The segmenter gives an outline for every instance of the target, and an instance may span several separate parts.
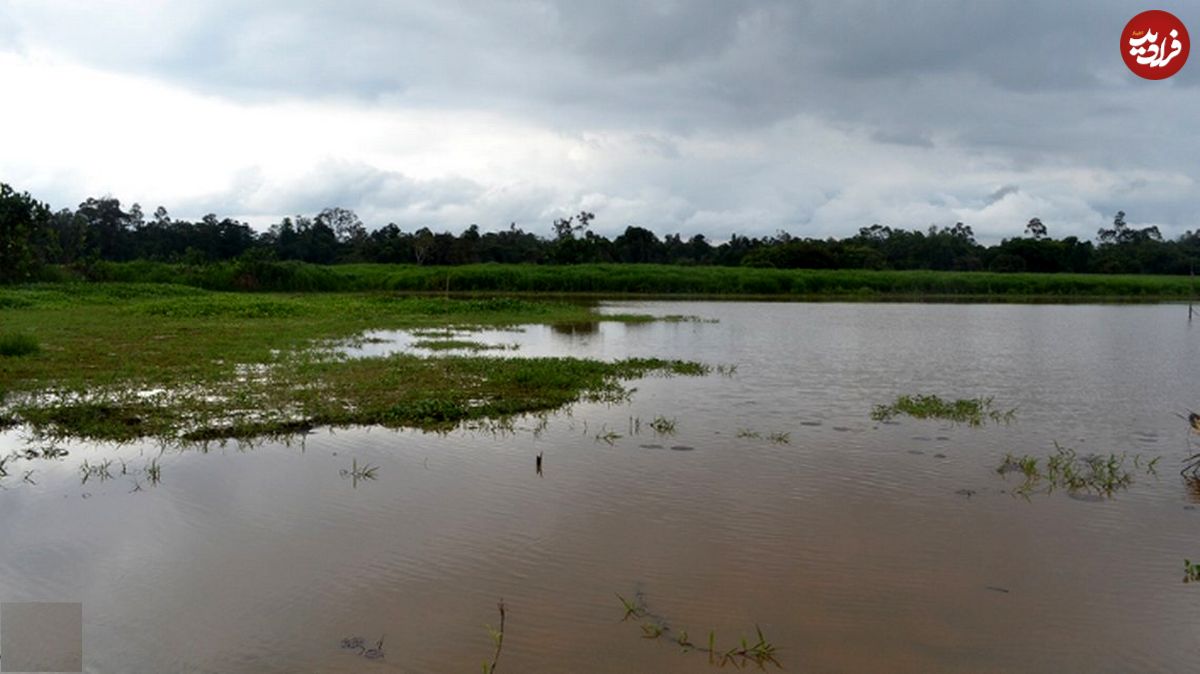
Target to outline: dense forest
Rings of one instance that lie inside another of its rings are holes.
[[[875,225],[860,228],[856,235],[841,239],[798,238],[782,231],[775,236],[756,238],[735,235],[715,245],[700,233],[685,240],[675,233],[661,237],[642,227],[630,226],[612,240],[591,231],[594,214],[586,212],[554,222],[544,237],[513,225],[500,231],[483,232],[474,224],[457,234],[422,228],[408,233],[392,223],[370,232],[353,211],[331,207],[312,217],[285,218],[264,232],[256,232],[248,224],[210,214],[195,222],[173,218],[161,206],[148,218],[137,203],[125,209],[115,197],[90,198],[74,209],[57,210],[0,182],[0,281],[17,282],[35,279],[48,264],[83,269],[100,261],[148,260],[196,265],[233,259],[294,260],[322,264],[361,262],[454,265],[492,262],[546,264],[625,263],[737,266],[795,269],[960,270],[964,271],[1189,274],[1200,260],[1200,230],[1187,232],[1175,240],[1165,240],[1156,227],[1138,229],[1127,225],[1124,212],[1117,212],[1110,227],[1099,228],[1095,242],[1069,237],[1054,239],[1038,217],[1013,227],[1020,234],[991,246],[979,245],[969,225],[911,230]]]

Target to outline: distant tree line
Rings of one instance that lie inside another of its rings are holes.
[[[312,217],[285,218],[261,234],[243,222],[210,214],[197,221],[175,219],[161,206],[148,218],[137,203],[126,209],[115,197],[90,198],[74,209],[57,210],[0,182],[0,282],[34,279],[43,265],[85,266],[98,260],[125,261],[138,259],[196,264],[241,258],[296,260],[321,264],[364,262],[448,265],[488,262],[505,263],[568,264],[613,262],[827,269],[906,269],[1177,274],[1188,274],[1200,261],[1200,230],[1189,231],[1174,240],[1165,240],[1156,227],[1136,229],[1127,225],[1124,212],[1117,212],[1111,227],[1098,230],[1095,243],[1072,237],[1052,239],[1041,220],[1033,217],[1020,235],[986,247],[976,241],[971,227],[959,222],[952,227],[905,230],[874,224],[845,239],[798,238],[782,231],[773,236],[757,238],[734,235],[716,246],[700,233],[685,240],[678,233],[661,237],[637,225],[610,239],[590,231],[594,215],[586,211],[554,222],[547,238],[524,230],[513,223],[507,229],[483,233],[474,223],[458,234],[422,228],[409,232],[392,223],[369,232],[353,210],[329,208]]]

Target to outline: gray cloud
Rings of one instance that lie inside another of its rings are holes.
[[[507,183],[455,176],[419,181],[350,156],[316,163],[305,177],[283,184],[262,172],[232,176],[229,193],[206,195],[240,213],[300,212],[338,203],[388,219],[445,222],[533,220],[589,204],[606,207],[597,226],[619,228],[631,221],[665,230],[711,227],[711,236],[792,228],[800,235],[843,235],[875,220],[908,227],[978,217],[980,230],[999,237],[1036,215],[1083,234],[1117,207],[1175,233],[1194,226],[1200,147],[1193,116],[1200,103],[1200,62],[1165,82],[1142,81],[1126,71],[1118,56],[1118,33],[1135,9],[1117,0],[1059,3],[797,3],[780,0],[617,0],[600,3],[538,1],[425,3],[212,0],[127,7],[125,12],[84,1],[68,8],[30,2],[0,2],[0,42],[58,53],[101,69],[144,76],[238,102],[339,101],[383,111],[486,111],[570,138],[601,137],[605,161],[578,174],[574,185]],[[1193,6],[1167,6],[1200,35],[1200,15]]]

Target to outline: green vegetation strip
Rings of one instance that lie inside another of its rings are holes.
[[[422,328],[592,321],[602,318],[586,305],[509,299],[456,300],[359,293],[284,295],[217,293],[171,285],[109,284],[103,285],[50,285],[0,291],[0,315],[6,328],[35,336],[41,350],[18,358],[0,358],[0,404],[0,418],[22,422],[44,435],[121,441],[144,437],[193,441],[293,434],[315,427],[372,424],[445,430],[465,421],[551,409],[580,400],[622,401],[629,393],[619,381],[651,375],[697,375],[708,371],[697,363],[636,358],[612,363],[568,358],[418,357],[404,354],[350,360],[333,347],[370,329]]]
[[[1015,410],[1001,411],[993,409],[993,397],[951,400],[945,400],[936,395],[919,395],[901,395],[891,405],[877,405],[871,413],[871,418],[878,421],[886,421],[900,415],[905,415],[921,419],[939,419],[979,426],[988,421],[1008,423],[1015,418]]]
[[[1061,488],[1072,494],[1087,493],[1110,498],[1117,492],[1128,488],[1133,482],[1136,471],[1140,470],[1149,475],[1157,475],[1157,464],[1161,457],[1145,461],[1140,454],[1133,457],[1131,469],[1127,463],[1127,456],[1114,454],[1102,455],[1091,454],[1079,456],[1074,449],[1060,445],[1056,441],[1055,452],[1043,460],[1031,455],[1017,456],[1007,454],[996,471],[1002,475],[1012,472],[1020,473],[1024,478],[1024,482],[1013,490],[1015,494],[1026,495],[1043,488],[1048,492]]]
[[[437,293],[456,292],[599,294],[604,295],[638,294],[716,296],[720,295],[868,299],[884,298],[1099,299],[1151,300],[1191,298],[1195,288],[1189,277],[1108,274],[861,270],[784,269],[636,264],[537,265],[529,264],[480,264],[452,266],[369,264],[319,265],[296,262],[241,260],[199,265],[188,265],[141,261],[124,263],[102,262],[89,269],[86,276],[95,281],[171,283],[217,290],[262,290],[296,292],[382,290]],[[60,267],[58,273],[67,278],[71,274]]]

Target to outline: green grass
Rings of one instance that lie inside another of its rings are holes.
[[[951,400],[943,399],[936,395],[919,395],[901,395],[891,405],[876,405],[871,414],[871,419],[878,421],[886,421],[901,415],[905,415],[920,419],[939,419],[979,426],[988,421],[1009,423],[1015,418],[1015,410],[1001,411],[993,409],[993,397]]]
[[[1185,276],[845,270],[786,270],[728,267],[697,267],[666,265],[598,264],[564,266],[483,264],[444,267],[374,264],[321,266],[295,262],[231,262],[194,266],[147,262],[107,263],[97,264],[91,278],[102,281],[172,283],[216,290],[315,292],[379,290],[426,292],[554,293],[784,296],[798,298],[977,298],[1122,299],[1141,300],[1184,299],[1192,296],[1191,280]],[[11,301],[0,296],[0,307]]]
[[[40,346],[36,338],[32,335],[21,333],[6,333],[0,335],[0,357],[17,357],[35,354],[41,350]]]
[[[567,358],[532,359],[465,357],[422,358],[405,354],[365,359],[342,358],[330,347],[371,329],[442,329],[448,326],[489,326],[606,320],[586,304],[506,298],[458,299],[398,296],[387,293],[260,294],[223,293],[166,285],[113,283],[49,285],[0,289],[7,301],[0,313],[7,329],[39,334],[43,352],[36,358],[0,358],[0,419],[18,420],[49,437],[77,437],[118,441],[144,437],[198,441],[293,434],[318,426],[378,425],[445,429],[467,420],[502,417],[556,408],[581,399],[619,401],[629,394],[619,381],[655,374],[704,375],[708,368],[696,363],[640,359],[609,363]]]
[[[492,345],[481,342],[470,340],[448,339],[422,339],[413,342],[411,347],[435,351],[458,350],[475,352],[489,350],[504,350],[510,348],[504,345]]]
[[[1185,583],[1200,581],[1200,563],[1195,563],[1188,559],[1184,559],[1184,567],[1185,573],[1183,581]]]
[[[1130,469],[1126,454],[1090,455],[1079,456],[1074,449],[1055,443],[1055,452],[1044,459],[1030,455],[1018,456],[1007,454],[996,471],[1002,475],[1012,472],[1020,472],[1025,481],[1013,491],[1023,496],[1042,489],[1048,492],[1062,488],[1069,493],[1089,493],[1105,497],[1111,497],[1133,484],[1135,473],[1140,470],[1148,475],[1157,475],[1157,464],[1161,457],[1145,461],[1141,455],[1134,455]]]

